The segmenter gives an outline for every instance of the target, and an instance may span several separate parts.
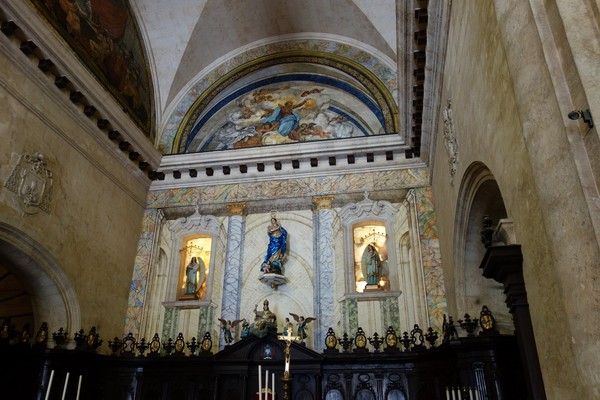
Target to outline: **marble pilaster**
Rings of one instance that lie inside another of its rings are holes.
[[[383,324],[383,328],[392,327],[399,331],[401,326],[411,326],[405,321],[401,321],[399,307],[397,298],[388,297],[381,300],[380,302],[381,312]]]
[[[242,202],[240,203],[231,203],[226,206],[230,215],[228,221],[226,252],[226,256],[224,268],[224,282],[222,298],[222,306],[220,318],[227,320],[234,320],[239,318],[240,311],[240,307],[242,276],[242,264],[245,226],[243,214],[247,204]],[[226,344],[221,336],[220,341],[220,349]]]
[[[447,310],[447,301],[441,261],[440,247],[432,194],[431,187],[422,187],[413,189],[413,193],[415,197],[415,208],[418,226],[422,264],[426,296],[427,308],[429,319],[429,326],[436,327],[441,327],[443,322],[443,317]]]
[[[159,210],[155,209],[146,209],[143,220],[143,224],[138,247],[138,251],[135,260],[132,279],[130,289],[129,298],[124,330],[125,334],[131,333],[135,336],[139,334],[144,310],[148,281],[153,255],[153,251],[159,227]]]
[[[178,334],[179,317],[181,310],[177,308],[173,307],[166,307],[165,310],[163,327],[162,334],[163,346],[169,338],[175,340]]]
[[[199,312],[198,329],[196,338],[199,342],[203,338],[205,333],[209,332],[212,336],[214,333],[212,330],[213,325],[213,321],[215,321],[214,311],[215,309],[214,305],[209,304],[200,307]]]
[[[335,327],[334,278],[334,257],[333,234],[333,219],[334,215],[331,206],[334,196],[313,196],[313,202],[315,209],[314,216],[315,266],[315,297],[316,313],[318,322],[314,332],[314,344],[317,349],[323,344],[328,328]]]
[[[356,297],[350,297],[342,301],[341,306],[342,306],[343,324],[344,332],[336,333],[337,337],[342,337],[343,333],[347,333],[349,337],[353,338],[359,326],[358,321],[358,301]]]

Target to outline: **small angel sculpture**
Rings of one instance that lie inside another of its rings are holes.
[[[299,316],[293,313],[289,314],[293,317],[297,324],[297,335],[300,339],[300,343],[304,343],[304,339],[308,338],[307,337],[306,329],[306,325],[316,319],[312,317],[308,317],[306,318],[303,316]]]
[[[232,332],[235,327],[238,323],[242,322],[244,320],[235,320],[233,321],[229,320],[225,320],[220,318],[218,319],[221,323],[221,328],[222,328],[226,345],[230,345],[233,341],[233,337]]]
[[[250,323],[245,319],[243,319],[242,322],[242,331],[240,335],[240,339],[243,339],[250,336]]]
[[[284,326],[283,330],[283,334],[284,336],[293,335],[293,323],[290,322],[289,318],[285,318]]]

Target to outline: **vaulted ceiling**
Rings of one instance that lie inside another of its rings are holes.
[[[234,166],[216,163],[225,156],[205,155],[202,161],[179,158],[174,161],[164,157],[161,166],[151,166],[152,178],[164,179],[165,174],[180,173],[182,162],[190,170],[238,167],[265,154],[272,154],[280,162],[289,154],[306,154],[312,166],[324,159],[331,166],[332,156],[350,160],[362,148],[371,159],[380,156],[387,162],[414,164],[415,160],[427,164],[440,102],[436,95],[439,91],[444,55],[444,23],[448,7],[441,1],[415,0],[306,0],[302,3],[283,0],[179,0],[167,2],[155,0],[31,0],[31,6],[65,42],[114,97],[155,148],[165,155],[210,153],[216,150],[237,151],[239,162]],[[275,127],[265,124],[287,101],[293,107],[296,120],[291,133],[283,131],[279,119],[272,117]],[[123,132],[113,133],[112,139],[132,145]],[[299,155],[286,160],[302,164]],[[5,21],[2,28],[6,35],[11,29]]]

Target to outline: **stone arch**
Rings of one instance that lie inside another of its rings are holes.
[[[410,236],[410,232],[407,231],[402,234],[399,241],[399,247],[400,251],[399,262],[398,264],[402,270],[403,269],[407,270],[410,268],[413,256],[414,250],[412,247]]]
[[[75,291],[68,277],[54,257],[37,242],[22,231],[4,223],[0,223],[0,256],[4,261],[6,268],[14,274],[22,282],[32,301],[34,320],[34,333],[43,322],[47,322],[50,332],[57,330],[62,327],[68,332],[77,332],[81,327],[81,318],[79,301]]]
[[[504,302],[503,286],[499,283],[483,277],[479,266],[486,250],[481,240],[482,219],[484,215],[489,215],[495,223],[508,217],[500,189],[493,174],[486,165],[480,162],[475,162],[468,167],[463,176],[457,201],[457,205],[454,238],[454,288],[456,303],[457,318],[462,318],[465,312],[474,317],[478,317],[482,306],[486,304],[494,314],[498,323],[499,330],[503,333],[512,333],[514,329],[511,316]]]

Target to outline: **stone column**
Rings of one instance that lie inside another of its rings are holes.
[[[240,203],[231,203],[226,206],[229,213],[227,236],[226,253],[224,269],[224,285],[223,289],[221,313],[220,318],[231,320],[239,319],[240,309],[240,297],[241,293],[243,249],[245,224],[243,215],[247,205],[244,201]],[[222,349],[225,343],[221,336],[220,347]]]
[[[316,324],[314,331],[314,341],[313,343],[315,350],[320,351],[324,345],[324,341],[328,328],[335,328],[334,307],[334,260],[333,237],[333,220],[334,214],[331,207],[334,196],[313,196],[314,212],[314,259],[315,299],[314,303],[318,324]]]

